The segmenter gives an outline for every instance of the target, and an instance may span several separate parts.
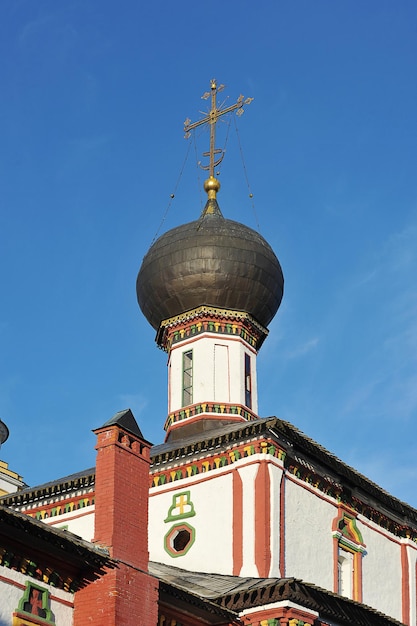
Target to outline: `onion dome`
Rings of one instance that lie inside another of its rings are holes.
[[[151,247],[143,260],[137,279],[137,299],[142,312],[153,327],[158,329],[162,321],[203,305],[246,312],[264,327],[268,326],[278,309],[282,300],[284,280],[280,264],[271,247],[260,234],[241,223],[224,218],[215,197],[221,183],[211,176],[205,183],[208,200],[200,218],[175,228],[162,235]]]
[[[8,439],[9,435],[9,430],[6,424],[0,419],[0,446]]]

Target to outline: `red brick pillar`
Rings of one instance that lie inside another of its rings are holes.
[[[94,431],[97,436],[97,452],[95,498],[95,535],[94,542],[108,549],[111,557],[118,563],[118,567],[108,571],[100,579],[75,593],[74,626],[156,626],[158,617],[158,581],[148,574],[148,515],[150,444],[143,439],[135,421],[136,429],[127,429],[122,426],[123,420],[111,421]]]

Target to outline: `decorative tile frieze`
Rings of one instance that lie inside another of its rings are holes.
[[[41,506],[27,510],[23,510],[27,515],[38,520],[43,520],[79,510],[83,509],[86,507],[94,505],[95,501],[94,494],[93,492],[87,496],[83,495],[70,498],[66,500],[62,500],[58,503],[50,504],[44,504]]]
[[[162,321],[157,337],[157,344],[164,350],[169,352],[172,345],[203,333],[210,333],[235,336],[242,339],[258,351],[268,333],[267,329],[254,320],[248,313],[206,306],[202,306],[172,318]]]
[[[408,526],[395,521],[375,508],[353,496],[352,496],[349,503],[356,512],[362,515],[376,524],[381,527],[397,536],[404,538],[408,538],[417,543],[417,533]]]
[[[223,452],[221,454],[215,453],[200,459],[196,459],[188,463],[184,463],[176,467],[171,467],[153,472],[151,475],[150,487],[154,487],[164,485],[179,480],[201,474],[217,469],[231,465],[242,458],[251,456],[259,453],[272,456],[284,462],[286,453],[271,440],[267,440],[263,439],[239,445]]]
[[[328,477],[321,476],[308,468],[290,461],[286,468],[289,473],[320,491],[326,495],[348,506],[358,514],[362,515],[384,529],[399,537],[406,537],[417,543],[417,533],[410,530],[410,526],[402,525],[375,508],[352,495],[349,490],[344,489],[342,485],[332,480]]]
[[[336,499],[340,498],[342,491],[342,486],[338,483],[327,479],[311,470],[307,467],[301,466],[296,464],[290,463],[287,468],[288,472],[305,482],[313,487],[318,489],[327,495]]]
[[[234,417],[242,417],[244,420],[249,421],[259,419],[257,415],[244,406],[235,404],[212,402],[206,402],[202,403],[194,404],[169,414],[164,425],[164,429],[168,430],[172,424],[194,417],[208,413],[221,416],[230,415]]]

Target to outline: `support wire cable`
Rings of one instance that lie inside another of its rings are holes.
[[[235,117],[233,117],[234,121],[235,129],[239,147],[239,149],[242,161],[243,168],[248,189],[249,195],[250,200],[251,198],[252,210],[254,215],[257,229],[260,234],[261,231],[258,216],[255,208],[255,204],[253,198],[253,194],[251,190],[249,181],[246,167],[241,143],[237,125]]]
[[[173,193],[171,193],[169,201],[159,226],[157,230],[151,243],[151,247],[157,238],[167,217],[173,201],[184,171],[188,158],[191,146],[191,143],[189,142],[184,160],[178,177],[175,185]]]
[[[231,114],[227,115],[226,118],[221,120],[224,123],[226,123],[226,119],[228,118],[226,135],[224,143],[224,147],[222,149],[223,154],[225,154],[229,137],[229,133],[231,124]],[[219,168],[217,172],[215,173],[220,176],[220,172],[223,161],[222,160],[218,167]]]
[[[200,211],[204,210],[203,209],[203,204],[202,187],[200,175],[201,168],[200,167],[200,162],[198,159],[197,148],[197,144],[195,131],[193,131],[192,134],[192,140],[194,147],[195,157],[195,161],[197,173],[197,182],[200,201]]]

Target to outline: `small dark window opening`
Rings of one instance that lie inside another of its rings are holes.
[[[251,360],[249,355],[245,352],[245,404],[248,408],[252,408],[252,400],[251,379]]]
[[[193,403],[193,354],[192,350],[183,353],[183,387],[182,402],[182,406],[187,406]]]
[[[184,550],[186,548],[189,543],[191,539],[191,535],[189,531],[182,529],[184,530],[180,530],[173,540],[172,543],[173,548],[176,552],[180,552]]]

